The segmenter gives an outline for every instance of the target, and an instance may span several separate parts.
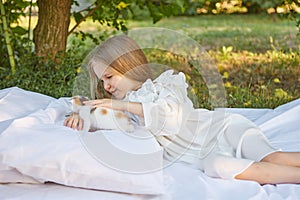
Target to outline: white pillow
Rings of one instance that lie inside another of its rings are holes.
[[[164,193],[162,170],[163,160],[162,149],[150,133],[140,127],[131,135],[123,133],[120,131],[98,131],[92,134],[75,131],[62,125],[65,112],[65,103],[66,99],[61,99],[52,102],[47,109],[38,111],[23,118],[14,120],[11,124],[0,136],[0,163],[17,170],[26,176],[30,176],[37,181],[42,182],[53,182],[70,186],[93,189],[139,194],[159,194]]]
[[[41,183],[29,176],[24,175],[15,169],[11,167],[5,165],[1,163],[0,164],[0,177],[1,183],[27,183],[34,184]]]
[[[13,87],[0,90],[0,134],[9,126],[14,119],[28,115],[30,113],[35,111],[39,109],[46,108],[47,106],[54,98],[41,94],[24,90],[17,87]],[[38,182],[30,177],[29,177],[22,174],[15,169],[14,168],[3,165],[0,162],[0,182],[19,182],[34,183]]]
[[[24,90],[16,87],[11,87],[13,88],[9,88],[1,90],[0,91],[0,122],[16,118],[22,117],[26,115],[31,112],[35,111],[39,109],[47,107],[47,106],[54,98],[44,95]]]

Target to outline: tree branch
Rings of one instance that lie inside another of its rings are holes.
[[[98,8],[102,6],[102,4],[99,4],[96,6],[91,10],[81,19],[80,20],[80,21],[76,23],[74,27],[68,32],[68,36],[80,25],[84,20],[85,22],[85,19],[93,14]]]

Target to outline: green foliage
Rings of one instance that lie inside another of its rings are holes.
[[[6,0],[4,4],[5,9],[6,11],[9,24],[11,24],[18,21],[21,16],[25,17],[26,15],[26,11],[25,13],[26,8],[30,6],[30,1],[18,0]]]
[[[162,19],[164,16],[169,17],[173,15],[178,15],[184,13],[185,9],[185,8],[187,5],[188,4],[187,1],[181,0],[167,1],[169,0],[161,0],[159,1],[145,1],[145,5],[148,7],[150,14],[150,15],[153,19],[153,23],[155,23]]]
[[[297,21],[296,22],[296,26],[298,27],[299,33],[300,31],[300,13],[299,13],[295,11],[292,6],[289,7],[292,7],[290,10],[290,12],[286,15],[293,20]],[[300,5],[300,1],[298,0],[299,1],[295,0],[285,0],[285,4],[292,5],[297,6],[299,9]]]
[[[93,41],[88,37],[84,38],[80,35],[74,36],[69,38],[67,51],[63,57],[58,58],[59,62],[54,62],[51,60],[45,62],[40,58],[36,57],[33,51],[28,48],[19,48],[23,51],[18,51],[16,55],[18,62],[16,73],[12,76],[10,69],[5,67],[0,67],[0,89],[14,86],[52,96],[58,98],[64,96],[73,96],[74,82],[80,71],[82,62],[88,53],[95,45]],[[98,38],[93,36],[96,41],[99,42],[105,39],[109,36],[107,32]],[[20,47],[24,43],[15,41],[15,43]]]
[[[21,59],[22,56],[27,54],[28,51],[31,51],[32,42],[28,39],[28,30],[18,25],[18,18],[23,17],[27,14],[25,14],[25,10],[29,5],[30,7],[30,2],[21,0],[7,0],[4,4],[5,11],[8,24],[8,30],[10,37],[10,45],[14,48],[12,49],[14,57],[17,62]],[[9,58],[6,46],[4,29],[3,31],[2,26],[2,21],[0,21],[1,22],[0,31],[0,55],[2,55],[2,59],[0,59],[0,66],[5,69],[9,67]],[[10,27],[12,23],[17,24],[16,26]]]
[[[10,40],[11,34],[10,35],[9,30],[7,20],[5,13],[5,9],[2,0],[0,3],[0,11],[1,17],[3,28],[4,35],[5,37],[5,41],[9,58],[11,69],[12,73],[15,73],[15,62],[12,49],[11,46]]]
[[[74,80],[77,74],[78,69],[82,60],[81,58],[77,58],[76,55],[67,55],[60,64],[56,64],[52,62],[45,63],[44,65],[38,65],[39,62],[35,56],[33,54],[25,56],[27,59],[22,60],[22,66],[18,66],[16,73],[12,76],[10,72],[7,68],[0,68],[0,79],[2,80],[0,83],[0,88],[14,87],[15,86],[28,90],[37,92],[52,96],[54,97],[71,96],[73,87]]]
[[[294,12],[293,5],[299,6],[300,2],[297,0],[263,0],[265,1],[259,0],[193,0],[188,3],[188,7],[187,5],[185,15],[208,14],[222,14],[227,13],[225,14],[238,13],[256,13],[254,14],[261,13],[267,13],[268,8],[272,8],[276,9],[279,6],[285,6],[287,13]]]
[[[284,2],[284,0],[269,0],[265,1],[257,0],[244,0],[243,3],[248,8],[250,12],[255,13],[264,12],[269,8],[276,8],[278,6],[283,4]]]
[[[127,29],[125,24],[125,20],[129,19],[129,17],[135,18],[139,18],[141,14],[146,17],[150,16],[153,20],[153,23],[155,23],[164,17],[169,17],[173,15],[177,15],[180,13],[184,12],[185,7],[188,3],[188,0],[176,0],[174,1],[164,0],[105,0],[97,0],[93,4],[82,11],[78,11],[71,13],[77,23],[81,23],[88,16],[102,25],[107,25],[115,28],[118,30],[126,31]],[[74,1],[74,5],[78,5],[78,2]]]
[[[71,96],[75,79],[79,72],[82,61],[91,48],[87,47],[83,48],[85,42],[75,37],[69,41],[70,46],[64,56],[64,57],[59,58],[60,62],[53,62],[52,60],[45,62],[40,58],[36,57],[33,51],[28,48],[19,48],[23,50],[20,51],[21,55],[17,54],[18,62],[16,73],[12,76],[9,68],[4,67],[0,67],[0,89],[14,86],[19,87],[24,89],[41,93],[52,96],[57,98],[65,96]],[[17,43],[19,42],[15,42],[18,46],[22,46],[22,42]]]

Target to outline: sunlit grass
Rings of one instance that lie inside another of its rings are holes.
[[[153,25],[151,21],[129,21],[128,28],[145,27],[152,26],[169,28],[186,34],[200,43],[208,52],[211,57],[215,62],[218,69],[223,79],[226,94],[227,106],[232,107],[274,108],[284,103],[300,97],[300,39],[297,35],[297,29],[294,22],[286,19],[278,18],[275,21],[272,17],[263,15],[226,15],[222,16],[208,16],[186,17],[178,17],[165,19]],[[190,73],[190,82],[194,92],[197,96],[199,105],[205,107],[210,108],[208,91],[204,81],[197,74],[193,74],[191,69],[186,66],[182,66],[172,63],[165,53],[153,53],[150,58],[163,62],[168,62],[178,70]]]
[[[148,20],[144,21],[128,21],[128,28],[153,26],[156,27],[163,27],[182,32],[192,37],[208,50],[219,50],[224,46],[233,46],[235,51],[240,50],[247,50],[255,52],[261,52],[272,49],[283,50],[298,49],[298,45],[300,44],[300,39],[297,35],[298,31],[295,22],[287,19],[278,17],[274,18],[268,15],[202,15],[204,16],[166,18],[160,21],[156,24],[152,24],[152,21]]]
[[[227,107],[241,107],[264,108],[274,108],[280,105],[295,99],[300,98],[300,53],[294,52],[285,53],[278,51],[268,51],[265,53],[255,53],[247,51],[239,52],[227,52],[210,50],[208,53],[214,61],[217,69],[221,76],[225,90],[226,102]],[[187,74],[187,79],[191,87],[191,91],[197,98],[197,104],[201,107],[212,108],[209,100],[211,97],[208,90],[208,87],[198,70],[192,67],[181,58],[158,50],[147,51],[148,58],[152,62],[158,62],[173,68],[178,71],[182,71]]]
[[[228,96],[227,95],[228,105],[232,107],[269,107],[273,108],[284,103],[300,97],[299,90],[300,92],[300,52],[289,52],[285,53],[273,50],[265,53],[256,53],[244,51],[242,52],[232,52],[225,56],[220,52],[210,52],[211,55],[215,60],[221,74],[223,74],[224,83]]]

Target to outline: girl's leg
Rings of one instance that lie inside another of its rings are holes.
[[[268,184],[289,183],[300,183],[300,168],[298,167],[283,165],[267,162],[256,162],[251,165],[244,171],[240,174],[235,177],[236,179],[247,180],[252,180],[257,182],[261,184]]]
[[[268,155],[264,158],[261,160],[267,162],[280,164],[285,165],[300,167],[300,152],[275,152]]]
[[[249,129],[245,134],[242,141],[241,146],[242,157],[252,160],[257,161],[261,161],[268,162],[276,164],[287,165],[291,166],[300,167],[300,152],[282,152],[275,148],[271,146],[271,145],[267,139],[259,129]]]

